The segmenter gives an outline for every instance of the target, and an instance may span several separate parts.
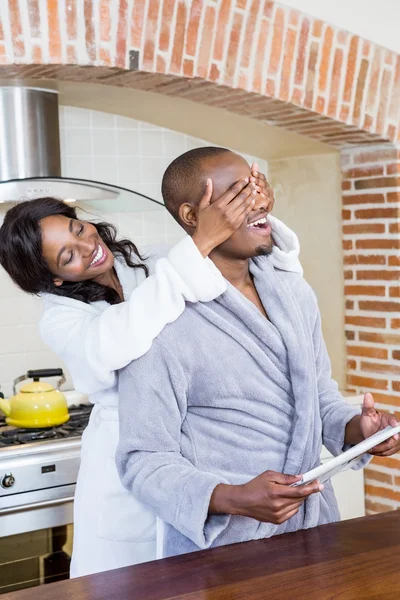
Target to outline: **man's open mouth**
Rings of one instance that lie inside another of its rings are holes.
[[[263,217],[259,219],[258,220],[248,224],[247,227],[249,229],[265,229],[271,226],[269,226],[269,225],[266,217]]]

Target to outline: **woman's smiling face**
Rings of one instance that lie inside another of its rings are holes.
[[[101,239],[97,230],[91,223],[74,219],[61,215],[55,215],[44,218],[40,223],[42,235],[42,253],[54,277],[55,285],[61,285],[64,281],[77,282],[89,280],[96,280],[112,269],[114,264],[114,256]]]

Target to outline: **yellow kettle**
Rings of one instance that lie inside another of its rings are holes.
[[[43,428],[57,426],[64,423],[69,420],[68,406],[65,396],[58,390],[65,381],[62,369],[43,369],[45,370],[28,371],[27,374],[18,378],[14,382],[14,396],[8,400],[0,398],[0,409],[5,413],[7,424],[17,427],[26,428]],[[39,378],[46,378],[48,377],[60,377],[57,387],[57,391],[50,383],[41,382]],[[27,384],[22,387],[18,394],[16,387],[20,382],[33,378],[33,382]]]

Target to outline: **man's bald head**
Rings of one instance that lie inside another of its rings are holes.
[[[227,149],[218,147],[203,147],[188,151],[177,158],[171,163],[165,172],[162,183],[162,194],[166,208],[176,220],[180,223],[179,210],[183,203],[189,203],[193,206],[197,206],[204,194],[207,178],[211,178],[213,182],[213,200],[221,195],[238,179],[236,175],[238,168],[245,178],[250,175],[249,167],[243,158]]]

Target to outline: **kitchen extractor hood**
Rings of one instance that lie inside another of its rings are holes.
[[[13,203],[45,196],[52,196],[67,201],[90,201],[114,199],[119,197],[121,187],[80,179],[62,178],[61,170],[58,101],[57,91],[25,87],[0,87],[0,203]]]

